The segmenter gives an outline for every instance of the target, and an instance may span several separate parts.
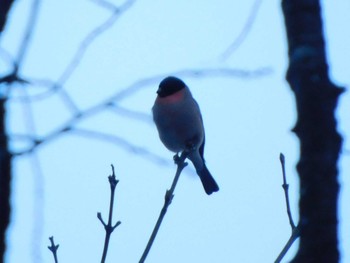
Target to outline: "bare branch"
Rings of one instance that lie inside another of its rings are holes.
[[[143,112],[136,111],[125,108],[115,103],[112,103],[109,108],[111,111],[121,116],[127,117],[128,118],[133,119],[144,122],[144,123],[148,124],[153,125],[152,118],[152,116]]]
[[[73,73],[81,61],[84,55],[88,48],[98,37],[112,26],[113,26],[119,17],[132,6],[135,0],[129,0],[119,7],[112,7],[112,14],[105,21],[90,32],[81,43],[74,56],[62,74],[59,78],[57,82],[60,83],[61,87],[64,85]],[[95,0],[93,1],[98,3],[98,4],[106,6],[107,2],[110,7],[114,6],[106,1],[101,1]]]
[[[54,237],[52,236],[50,237],[49,238],[49,239],[51,243],[50,247],[49,245],[48,248],[52,253],[55,261],[55,263],[58,263],[57,253],[58,247],[59,249],[59,244],[55,245],[54,241]]]
[[[236,38],[224,52],[219,56],[220,60],[227,60],[231,54],[235,51],[241,46],[251,30],[257,16],[262,0],[256,0],[253,5],[250,12],[249,16],[246,22],[238,36]]]
[[[100,212],[97,213],[97,216],[100,221],[103,225],[105,229],[106,233],[103,251],[102,256],[101,263],[104,263],[106,259],[109,243],[110,237],[115,228],[121,224],[120,220],[114,225],[112,225],[113,209],[115,190],[117,184],[120,181],[116,180],[114,168],[113,164],[112,166],[112,174],[108,178],[110,186],[111,192],[110,203],[109,210],[108,223],[106,224],[102,218],[102,216]]]
[[[105,7],[108,5],[109,9],[113,11],[111,15],[101,24],[92,30],[83,40],[79,46],[75,54],[57,81],[49,81],[45,80],[47,84],[51,82],[49,89],[39,94],[33,95],[31,99],[35,100],[40,99],[44,99],[60,91],[59,94],[64,102],[73,113],[80,112],[77,106],[69,95],[64,89],[64,85],[69,79],[79,65],[85,54],[87,50],[96,39],[103,33],[111,27],[112,27],[119,17],[132,6],[135,0],[131,0],[127,1],[121,6],[117,7],[110,3],[106,1],[94,0],[97,4]],[[21,61],[27,48],[29,39],[31,35],[31,31],[29,31],[22,46],[20,55],[18,57],[17,61]],[[17,66],[15,66],[15,76],[17,73]],[[21,97],[16,97],[17,100],[21,100]],[[36,22],[32,19],[32,23]],[[37,2],[40,0],[34,0]]]
[[[234,77],[248,79],[252,79],[268,75],[272,72],[271,68],[261,68],[254,70],[247,70],[231,68],[225,67],[220,68],[209,68],[189,69],[185,69],[177,71],[153,76],[141,79],[133,83],[129,86],[124,89],[117,92],[104,103],[107,104],[118,102],[132,95],[141,89],[147,86],[157,83],[161,80],[170,75],[177,76],[183,78],[189,77],[188,78],[217,77],[225,77],[232,78]]]
[[[215,68],[207,68],[187,69],[183,69],[178,71],[174,71],[166,73],[143,78],[118,91],[108,99],[103,102],[98,104],[92,107],[106,107],[106,105],[112,104],[118,102],[118,101],[130,96],[141,89],[159,82],[162,79],[170,75],[175,75],[179,77],[185,78],[224,77],[229,78],[254,79],[266,76],[274,72],[271,67],[265,67],[259,68],[252,70],[248,70],[235,68],[225,67],[217,67]],[[41,100],[45,99],[50,96],[55,94],[64,88],[61,83],[45,79],[33,79],[26,77],[22,79],[24,79],[28,82],[35,84],[36,83],[44,85],[50,83],[53,85],[48,89],[41,93],[30,96],[30,100]],[[23,97],[19,96],[15,97],[10,99],[16,101],[22,101]]]
[[[279,263],[283,259],[285,255],[293,244],[295,240],[299,238],[300,234],[299,227],[295,225],[294,221],[292,217],[290,206],[289,195],[289,185],[287,182],[285,168],[285,158],[283,154],[284,153],[280,153],[280,160],[282,169],[283,181],[282,187],[284,191],[288,217],[292,232],[290,237],[286,244],[275,261],[275,263]]]
[[[285,255],[293,244],[295,240],[299,238],[300,236],[300,232],[298,227],[295,227],[292,232],[292,234],[286,244],[277,258],[274,263],[280,263],[284,257]]]
[[[10,64],[11,65],[14,67],[15,67],[15,60],[11,54],[6,50],[0,46],[0,55],[3,59],[5,62],[6,63]]]
[[[180,157],[177,155],[174,156],[175,163],[177,164],[177,168],[175,176],[170,189],[166,191],[164,199],[164,204],[152,233],[150,238],[144,251],[139,262],[140,263],[144,263],[151,248],[155,239],[162,222],[169,206],[171,203],[174,196],[174,192],[179,178],[182,171],[187,165],[188,164],[184,161],[187,157],[189,152],[187,150],[183,151]]]
[[[31,39],[33,35],[33,31],[34,31],[38,16],[39,10],[40,0],[33,0],[32,6],[31,7],[31,11],[29,16],[29,19],[23,40],[22,40],[16,60],[16,65],[15,72],[18,72],[18,70],[23,61],[28,49],[30,42]]]
[[[286,204],[288,218],[292,229],[292,232],[296,226],[292,217],[290,206],[289,195],[289,184],[288,184],[286,179],[285,164],[285,158],[282,152],[280,155],[281,168],[282,166],[283,182],[282,187],[284,191],[285,195],[285,198]]]
[[[134,154],[137,154],[142,156],[160,165],[168,165],[171,163],[162,157],[153,153],[146,149],[137,145],[135,145],[123,138],[115,135],[112,135],[96,131],[89,130],[85,129],[73,129],[72,132],[80,135],[89,137],[100,140],[104,140],[108,142],[112,142],[130,152]]]
[[[271,73],[271,69],[267,68],[262,68],[252,71],[230,68],[209,68],[205,69],[194,69],[182,70],[166,74],[158,75],[142,79],[133,83],[125,88],[119,91],[104,101],[98,103],[85,110],[84,112],[78,112],[74,115],[60,127],[42,138],[37,138],[31,147],[23,151],[19,152],[13,154],[18,156],[32,152],[35,148],[56,138],[63,133],[74,130],[75,132],[79,132],[80,134],[91,135],[96,138],[104,139],[108,138],[134,153],[140,153],[153,158],[155,155],[151,154],[146,150],[132,145],[121,138],[116,136],[106,135],[101,136],[101,133],[90,131],[74,129],[74,126],[80,121],[99,113],[104,110],[110,107],[116,107],[117,103],[134,94],[141,89],[159,82],[159,80],[169,75],[176,75],[180,77],[198,78],[205,77],[238,77],[247,79],[261,77]],[[154,160],[158,159],[159,163],[165,164],[164,159],[156,157]]]

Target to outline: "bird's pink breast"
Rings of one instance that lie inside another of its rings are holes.
[[[165,104],[169,104],[176,103],[182,100],[183,100],[184,96],[184,90],[181,90],[169,96],[163,97],[161,97],[157,96],[156,103]]]

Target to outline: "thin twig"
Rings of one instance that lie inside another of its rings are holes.
[[[114,167],[112,164],[112,174],[108,178],[110,186],[111,192],[110,203],[109,210],[108,223],[106,224],[102,218],[102,216],[100,212],[97,213],[97,216],[100,221],[104,227],[106,233],[104,245],[102,256],[101,263],[104,263],[106,259],[109,243],[110,237],[112,233],[115,229],[117,227],[122,223],[119,220],[113,227],[112,224],[113,208],[114,200],[115,188],[119,181],[117,180],[116,179],[115,174]]]
[[[125,12],[134,4],[135,0],[129,0],[122,5],[118,7],[112,8],[112,13],[103,23],[99,25],[90,32],[84,39],[79,46],[75,54],[69,64],[64,71],[57,82],[62,85],[68,80],[79,64],[87,50],[91,45],[97,38],[114,24],[121,15]],[[95,1],[96,3],[101,2],[99,1]],[[111,6],[113,4],[108,4]]]
[[[292,217],[290,206],[289,195],[289,184],[288,184],[286,179],[285,164],[285,158],[282,152],[280,155],[281,168],[282,166],[283,182],[282,187],[284,191],[286,204],[288,218],[292,229],[292,232],[296,226]]]
[[[252,27],[257,16],[258,11],[262,2],[264,1],[260,0],[256,0],[253,5],[250,12],[249,16],[241,31],[234,41],[230,44],[228,48],[219,56],[220,60],[226,60],[233,52],[239,48],[246,38]]]
[[[281,168],[282,166],[283,182],[282,187],[284,191],[288,217],[292,232],[290,237],[286,244],[275,261],[275,263],[279,263],[284,257],[294,242],[300,235],[299,227],[295,225],[294,221],[292,217],[290,206],[289,195],[289,185],[287,182],[285,168],[285,158],[282,152],[280,155]]]
[[[26,30],[18,52],[15,64],[15,72],[17,73],[19,67],[22,63],[27,52],[30,42],[31,39],[33,35],[33,31],[35,27],[38,17],[40,0],[33,0],[32,6],[31,7],[31,11],[29,16],[29,20],[27,24]]]
[[[280,263],[282,259],[283,259],[285,255],[288,251],[296,239],[299,238],[300,234],[299,229],[298,227],[295,227],[292,232],[292,234],[284,247],[277,258],[274,263]]]
[[[150,250],[155,239],[161,224],[169,206],[171,203],[174,196],[174,191],[176,187],[179,177],[182,171],[187,165],[185,161],[186,158],[188,154],[188,150],[186,150],[182,152],[181,156],[175,155],[174,159],[176,164],[177,164],[177,170],[173,181],[170,190],[166,191],[164,200],[164,204],[152,233],[147,245],[145,249],[139,262],[139,263],[143,263],[145,260]]]
[[[49,245],[48,248],[52,253],[55,261],[55,263],[58,263],[57,253],[58,247],[59,249],[59,244],[55,245],[54,241],[54,237],[52,236],[50,237],[49,238],[49,239],[51,243],[50,247]]]

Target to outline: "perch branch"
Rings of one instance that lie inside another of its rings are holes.
[[[166,191],[164,200],[164,204],[152,233],[147,245],[145,249],[139,262],[140,263],[144,263],[147,256],[150,250],[155,239],[161,224],[169,206],[171,203],[174,196],[174,192],[180,175],[182,171],[187,165],[185,161],[186,158],[188,154],[188,150],[184,150],[179,158],[178,154],[174,156],[174,160],[177,165],[177,168],[175,176],[170,189]]]

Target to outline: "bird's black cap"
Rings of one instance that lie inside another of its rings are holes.
[[[181,79],[171,76],[169,76],[161,81],[158,88],[157,93],[160,97],[165,97],[173,94],[182,89],[186,87],[186,85]]]

